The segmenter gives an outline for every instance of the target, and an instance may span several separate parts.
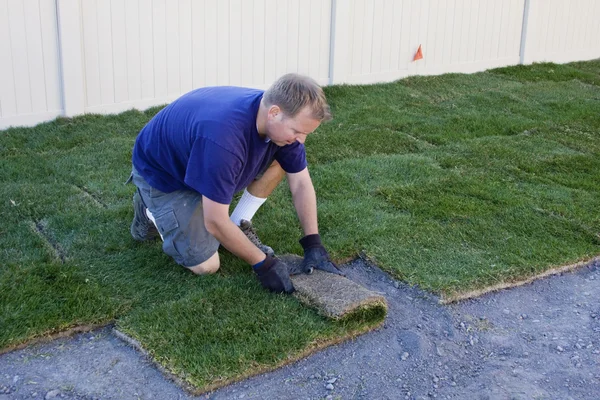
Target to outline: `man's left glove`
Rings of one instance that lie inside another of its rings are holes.
[[[302,264],[302,270],[309,275],[315,268],[321,270],[343,276],[345,276],[331,260],[328,253],[323,245],[319,234],[312,234],[304,237],[299,241],[304,250],[304,258]]]

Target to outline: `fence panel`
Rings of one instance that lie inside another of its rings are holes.
[[[329,84],[329,53],[331,2],[318,0],[300,1],[256,0],[252,2],[240,0],[181,0],[177,1],[157,0],[81,0],[83,35],[85,90],[85,112],[117,112],[135,107],[140,108],[167,103],[195,87],[218,85],[235,85],[265,88],[284,72],[308,73],[322,84]]]
[[[364,83],[394,80],[412,74],[437,74],[447,72],[472,72],[494,67],[519,63],[522,18],[525,0],[484,1],[478,0],[361,0],[347,1],[339,0],[336,5],[338,12],[343,13],[345,19],[337,21],[340,26],[336,30],[336,35],[343,35],[349,38],[344,58],[334,59],[333,63],[350,64],[343,72],[338,70],[333,82]],[[420,44],[425,58],[413,63],[413,58]],[[348,8],[343,12],[339,10],[344,7]]]
[[[0,129],[15,125],[31,125],[62,115],[71,116],[86,113],[110,113],[167,103],[193,88],[215,85],[235,85],[266,88],[279,76],[289,71],[313,76],[320,84],[385,82],[416,74],[427,75],[454,72],[470,73],[494,67],[541,61],[565,62],[600,58],[600,0],[588,0],[247,0],[0,0]],[[412,62],[419,44],[423,49],[424,59]]]
[[[2,56],[0,62],[0,129],[13,125],[33,124],[51,119],[62,113],[57,36],[56,9],[53,0],[34,1],[30,0],[0,0],[0,52]]]
[[[529,0],[529,16],[527,22],[527,35],[523,59],[524,63],[548,61],[561,63],[579,60],[590,60],[600,57],[600,26],[598,22],[600,14],[600,2],[596,0],[571,0],[567,2],[563,0]]]

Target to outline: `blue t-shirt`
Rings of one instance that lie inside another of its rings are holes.
[[[287,173],[301,172],[307,165],[304,145],[298,142],[281,147],[260,137],[256,125],[256,118],[264,91],[246,88],[221,86],[201,88],[185,94],[161,110],[140,132],[135,142],[132,160],[137,172],[153,187],[166,193],[178,190],[195,190],[213,201],[223,204],[230,204],[235,193],[247,187],[260,172],[265,170],[274,158]]]

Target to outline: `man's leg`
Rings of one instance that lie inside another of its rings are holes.
[[[207,260],[196,265],[191,267],[187,266],[186,267],[195,274],[200,275],[204,275],[216,273],[220,267],[220,260],[218,252],[216,252],[211,256]],[[155,219],[149,209],[145,209],[145,213],[149,220],[151,225],[156,229],[157,223]],[[160,236],[164,243],[164,239],[161,233]],[[176,254],[175,259],[180,256],[180,254]],[[203,224],[203,221],[200,222]]]
[[[159,236],[158,232],[154,224],[150,220],[146,212],[147,208],[142,199],[139,188],[136,188],[133,198],[134,217],[130,227],[130,232],[133,238],[138,241],[152,240]]]
[[[192,267],[187,268],[194,273],[198,275],[203,275],[212,274],[217,272],[220,266],[220,261],[218,251],[214,255],[204,262]]]
[[[283,170],[278,162],[274,160],[267,170],[264,173],[261,177],[254,181],[249,185],[247,190],[253,195],[260,198],[267,198],[273,191],[283,179],[285,175],[285,171]]]
[[[273,161],[264,173],[251,183],[245,191],[230,217],[233,222],[240,227],[253,244],[267,254],[274,254],[273,249],[261,242],[251,224],[251,220],[260,207],[281,181],[285,175],[285,173],[277,161]]]
[[[260,207],[281,181],[285,175],[285,173],[277,161],[274,161],[261,176],[250,184],[242,196],[231,215],[231,220],[239,226],[241,220],[251,221],[251,220]]]
[[[153,188],[134,170],[133,175],[133,182],[137,186],[144,208],[144,214],[149,218],[148,222],[156,227],[163,241],[163,251],[170,256],[179,264],[189,269],[196,274],[208,274],[216,272],[220,265],[218,253],[219,242],[207,231],[204,223],[202,203],[202,196],[198,193],[193,191],[181,190],[169,193],[165,193]]]

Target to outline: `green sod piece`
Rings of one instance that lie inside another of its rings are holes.
[[[590,259],[600,253],[600,60],[563,65],[538,64],[497,69],[471,75],[455,74],[410,78],[387,84],[325,87],[335,118],[310,135],[306,143],[310,171],[317,191],[320,235],[334,260],[349,260],[362,252],[395,278],[447,297],[529,278],[555,267]],[[62,118],[30,128],[11,128],[0,133],[0,352],[77,327],[114,323],[119,330],[138,341],[154,360],[200,392],[291,362],[316,350],[381,325],[384,315],[379,308],[358,312],[351,318],[332,321],[293,297],[269,294],[261,288],[249,266],[222,250],[220,271],[214,276],[197,277],[180,267],[162,252],[160,241],[137,243],[130,236],[132,185],[123,185],[130,173],[131,150],[137,133],[161,107],[143,112],[130,111],[117,115],[87,115],[70,119]],[[252,221],[262,240],[281,254],[302,254],[298,239],[303,236],[286,185],[280,185]]]

